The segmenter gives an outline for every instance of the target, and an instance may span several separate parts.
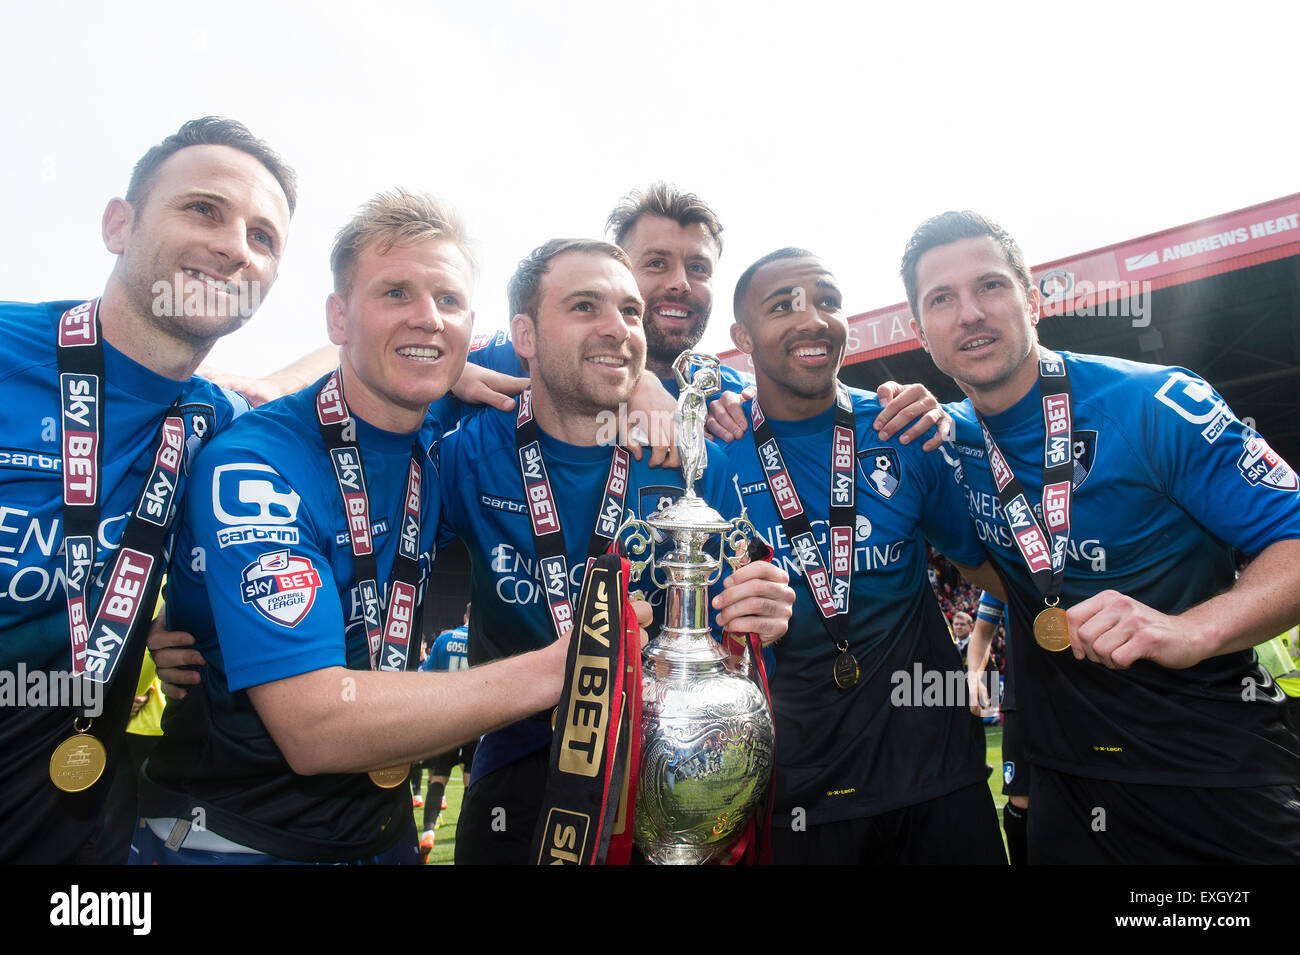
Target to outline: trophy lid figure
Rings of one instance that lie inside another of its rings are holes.
[[[683,351],[674,362],[673,369],[680,391],[677,414],[678,432],[677,442],[687,493],[693,495],[693,484],[703,474],[706,457],[705,426],[707,419],[707,399],[718,393],[721,387],[720,361],[715,356],[687,351]],[[693,365],[699,367],[688,381],[687,375]]]

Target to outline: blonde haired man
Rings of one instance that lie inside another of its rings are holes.
[[[142,805],[149,824],[137,841],[140,862],[419,862],[406,778],[409,765],[557,702],[563,670],[563,643],[466,673],[430,675],[402,672],[419,664],[410,648],[431,563],[440,510],[437,445],[443,428],[427,408],[454,384],[463,368],[473,319],[471,299],[477,273],[461,220],[433,198],[399,190],[377,196],[338,234],[331,259],[335,287],[325,303],[329,335],[340,348],[341,367],[307,389],[257,409],[199,458],[196,493],[187,508],[172,571],[173,625],[194,632],[207,666],[202,682],[166,714],[164,743],[146,766]]]

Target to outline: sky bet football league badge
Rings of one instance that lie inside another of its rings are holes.
[[[257,561],[247,566],[242,573],[241,596],[244,603],[250,604],[267,619],[286,627],[294,627],[307,615],[313,605],[316,592],[321,585],[319,574],[308,559],[291,554],[288,550],[280,550],[259,556]]]

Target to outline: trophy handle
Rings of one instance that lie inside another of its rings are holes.
[[[666,586],[665,582],[656,579],[653,561],[654,557],[654,530],[648,523],[629,515],[617,531],[615,540],[619,542],[621,552],[630,563],[629,588],[639,582],[648,565],[650,569],[649,579],[650,583],[661,588]]]
[[[742,513],[731,521],[732,528],[725,536],[723,542],[724,550],[729,547],[733,552],[732,556],[723,556],[730,566],[733,572],[744,566],[750,562],[749,550],[751,542],[760,535],[748,517],[747,509],[742,509]]]

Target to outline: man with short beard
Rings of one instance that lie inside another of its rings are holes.
[[[72,863],[95,832],[108,783],[95,773],[117,762],[162,569],[162,549],[196,449],[248,405],[192,374],[215,341],[247,320],[275,281],[296,199],[295,175],[272,150],[236,121],[207,116],[187,123],[144,155],[134,168],[125,197],[110,200],[102,221],[103,243],[116,258],[101,298],[90,301],[0,305],[0,331],[6,343],[0,362],[0,429],[6,446],[0,476],[0,630],[0,672],[85,673],[86,685],[102,690],[103,714],[88,722],[70,705],[0,706],[0,862]]]
[[[645,517],[675,500],[685,489],[680,472],[629,460],[626,451],[601,440],[605,416],[628,398],[644,368],[643,304],[626,253],[615,245],[592,240],[552,240],[522,261],[509,286],[514,346],[527,361],[533,378],[515,413],[480,409],[444,440],[441,454],[444,524],[466,541],[471,561],[470,674],[479,664],[552,644],[563,630],[589,558],[609,546],[622,515],[603,536],[597,518],[611,498],[619,514]],[[457,863],[526,863],[544,790],[552,731],[549,711],[482,737],[475,755],[474,780],[466,794],[457,830]],[[783,633],[793,599],[785,573],[764,562],[754,562],[732,575],[713,603],[718,626],[757,633],[768,641]],[[547,546],[535,537],[529,508],[537,510],[562,543],[563,567],[545,580],[538,554]],[[730,485],[716,455],[696,492],[717,504]]]
[[[671,365],[682,351],[696,348],[704,333],[712,310],[714,273],[723,248],[723,227],[716,213],[701,197],[660,180],[624,196],[607,217],[606,230],[629,257],[638,290],[645,303],[644,330],[647,346],[645,366],[648,372],[628,400],[633,412],[642,410],[652,425],[650,434],[641,434],[633,426],[629,446],[639,459],[640,445],[647,439],[657,448],[651,463],[673,458],[668,428],[657,424],[670,422],[679,388]],[[905,387],[889,382],[881,385],[881,394],[889,399],[876,424],[883,440],[907,425],[907,440],[918,439],[936,425],[941,429],[925,446],[934,449],[946,435],[948,422],[932,396],[917,384]],[[753,384],[753,377],[725,365],[721,367],[721,391],[710,399],[709,431],[721,437],[736,438],[742,420],[738,395]],[[488,333],[472,342],[470,360],[511,375],[527,374],[504,335]]]

